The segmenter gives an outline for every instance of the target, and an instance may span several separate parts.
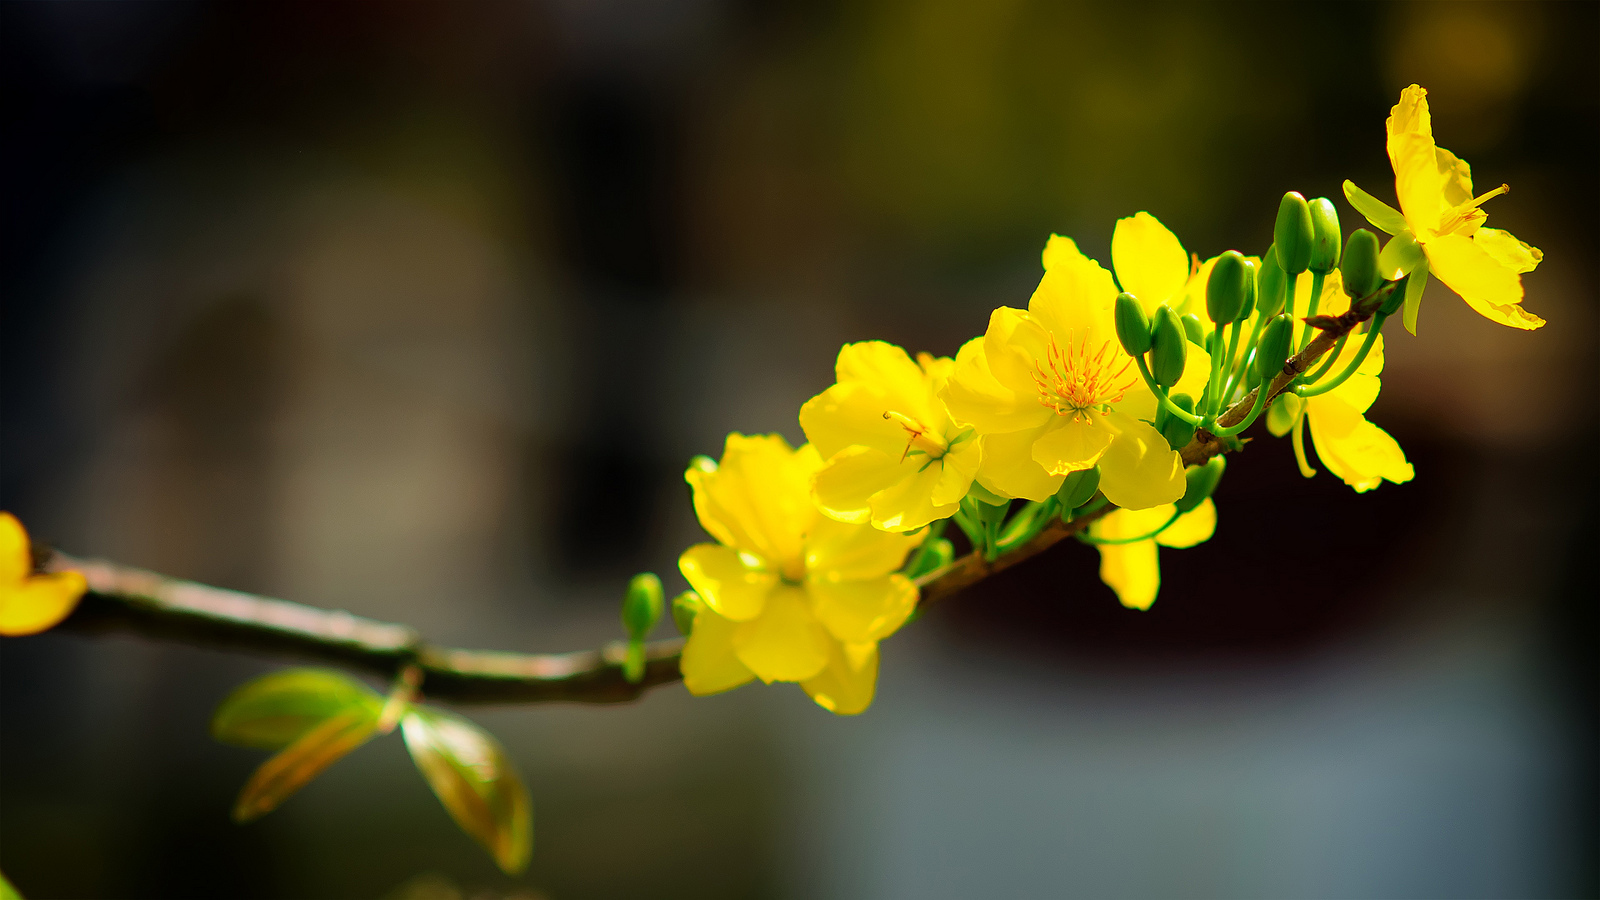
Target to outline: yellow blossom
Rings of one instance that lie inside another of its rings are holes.
[[[696,695],[719,693],[753,680],[798,682],[819,705],[841,715],[862,712],[872,701],[878,665],[877,643],[899,628],[915,608],[918,592],[911,580],[896,572],[919,538],[877,530],[869,525],[843,523],[820,514],[812,500],[811,481],[824,463],[810,444],[793,451],[781,437],[729,434],[720,464],[693,467],[686,473],[699,522],[718,542],[693,545],[680,556],[680,571],[703,600],[680,660],[685,684]]]
[[[1112,503],[1137,510],[1177,500],[1185,489],[1181,458],[1151,425],[1158,404],[1117,339],[1112,315],[1117,291],[1110,274],[1099,263],[1083,255],[1069,239],[1053,236],[1046,252],[1046,272],[1025,311],[1003,306],[993,312],[985,336],[969,341],[956,356],[955,370],[941,395],[955,421],[974,426],[983,440],[983,455],[976,481],[998,495],[1041,501],[1055,492],[1069,472],[1100,466],[1102,491]],[[1210,361],[1201,348],[1190,346],[1184,376],[1173,391],[1201,396]]]
[[[877,528],[899,532],[910,531],[954,514],[977,472],[981,454],[973,429],[956,425],[937,396],[954,366],[953,360],[920,353],[915,363],[902,348],[878,340],[844,345],[835,364],[837,383],[805,404],[799,414],[800,424],[812,445],[826,461],[814,479],[814,495],[819,508],[830,517],[849,523],[871,522]]]
[[[1487,216],[1481,207],[1485,201],[1510,190],[1505,184],[1474,197],[1469,164],[1434,143],[1426,91],[1415,84],[1405,88],[1387,121],[1387,149],[1395,175],[1399,212],[1345,180],[1343,189],[1349,202],[1375,226],[1395,236],[1399,248],[1414,240],[1423,257],[1408,264],[1386,249],[1385,258],[1408,270],[1419,287],[1430,273],[1463,298],[1476,312],[1498,323],[1529,330],[1542,326],[1545,320],[1524,310],[1521,273],[1534,271],[1544,253],[1504,231],[1483,226]],[[1415,333],[1416,312],[1421,290],[1409,291],[1403,321],[1408,331]]]
[[[1117,220],[1111,246],[1113,269],[1121,289],[1138,297],[1147,315],[1151,316],[1165,303],[1181,314],[1185,312],[1186,289],[1192,273],[1192,262],[1177,237],[1149,212],[1141,212],[1133,216]]]
[[[1090,537],[1102,541],[1128,541],[1124,543],[1099,543],[1097,547],[1101,556],[1100,574],[1104,583],[1115,591],[1124,607],[1147,610],[1156,598],[1160,583],[1158,544],[1173,548],[1192,547],[1209,539],[1215,531],[1217,516],[1214,501],[1208,498],[1196,508],[1180,516],[1168,527],[1162,528],[1175,514],[1176,506],[1168,504],[1142,510],[1119,509],[1092,523],[1089,530]],[[1154,537],[1142,540],[1128,540],[1153,533],[1161,529]]]
[[[55,573],[33,574],[30,540],[19,520],[9,512],[0,512],[0,634],[11,636],[29,635],[47,630],[67,618],[87,589],[83,574],[71,571]]]

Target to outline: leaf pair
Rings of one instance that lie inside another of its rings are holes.
[[[232,817],[243,824],[272,811],[334,763],[375,736],[393,729],[396,718],[384,711],[398,701],[405,712],[398,717],[411,758],[457,824],[491,853],[502,870],[515,875],[528,865],[532,843],[531,805],[526,791],[502,745],[472,722],[444,711],[408,702],[409,692],[386,699],[362,683],[336,672],[314,669],[291,669],[264,676],[237,689],[218,709],[210,726],[214,738],[225,743],[280,751],[254,771],[236,801]]]

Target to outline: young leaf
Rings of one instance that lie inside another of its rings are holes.
[[[456,823],[492,854],[500,868],[508,874],[519,874],[528,864],[532,848],[531,806],[526,790],[504,749],[494,738],[469,721],[440,710],[418,706],[409,711],[402,720],[403,737],[415,763]]]
[[[335,762],[370,739],[375,732],[379,716],[377,711],[358,705],[329,717],[262,764],[253,774],[241,792],[233,810],[233,818],[242,825],[269,812]]]
[[[275,750],[287,746],[330,717],[354,709],[371,710],[374,716],[383,707],[383,698],[364,684],[337,672],[319,669],[300,668],[276,672],[251,681],[235,690],[219,707],[211,723],[211,734],[217,740],[229,744]]]

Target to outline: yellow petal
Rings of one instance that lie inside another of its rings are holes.
[[[847,580],[868,580],[888,575],[901,567],[908,553],[920,544],[922,537],[883,531],[867,525],[852,525],[820,518],[807,538],[806,577],[810,579]]]
[[[874,696],[879,661],[876,643],[853,645],[841,645],[835,641],[830,646],[828,663],[818,675],[801,682],[802,687],[817,704],[837,715],[857,715],[870,706]]]
[[[969,341],[958,351],[953,374],[940,395],[951,417],[959,423],[974,426],[981,433],[1007,432],[1036,427],[1047,421],[1054,413],[1041,404],[1036,389],[1018,392],[1003,384],[992,374],[984,348],[986,339],[981,337]]]
[[[1176,236],[1148,212],[1139,212],[1135,216],[1117,220],[1112,239],[1111,250],[1116,277],[1123,289],[1139,298],[1147,314],[1152,314],[1165,301],[1177,299],[1186,284],[1190,268],[1189,258]]]
[[[1096,545],[1101,557],[1100,574],[1103,582],[1113,590],[1125,607],[1147,610],[1156,598],[1160,581],[1157,546],[1154,540],[1145,540],[1127,544],[1106,544]],[[1171,516],[1172,507],[1151,510],[1141,514],[1119,509],[1091,525],[1091,535],[1109,540],[1122,539],[1148,533]]]
[[[901,347],[882,341],[868,341],[844,345],[836,361],[836,377],[839,384],[856,383],[871,387],[882,395],[895,410],[934,426],[938,426],[939,411],[934,403],[929,373]],[[937,371],[938,365],[934,360],[933,365]]]
[[[829,517],[843,522],[866,523],[871,517],[870,503],[873,495],[896,483],[901,477],[901,462],[894,457],[870,447],[856,445],[848,447],[834,455],[814,477],[813,490],[818,507]]]
[[[775,566],[800,565],[802,534],[819,514],[811,497],[811,477],[822,465],[816,451],[808,446],[792,451],[780,435],[747,436],[735,433],[728,436],[722,460],[715,471],[690,470],[685,477],[693,489],[695,509],[703,527],[720,542],[760,557]]]
[[[1049,429],[1032,444],[1032,459],[1052,475],[1065,475],[1073,471],[1088,469],[1097,464],[1116,436],[1116,432],[1103,422],[1104,415],[1091,411],[1083,421],[1073,417],[1058,417],[1054,428]]]
[[[1339,390],[1307,399],[1307,415],[1309,428],[1318,456],[1331,472],[1360,493],[1375,488],[1385,479],[1398,484],[1409,481],[1414,473],[1398,443],[1379,427],[1367,421],[1357,409],[1341,398]]]
[[[983,440],[983,454],[976,480],[991,491],[1005,497],[1042,501],[1057,491],[1065,477],[1051,475],[1033,458],[1032,445],[1053,423],[1048,421],[1039,427],[1018,431],[984,435]]]
[[[942,462],[922,457],[908,457],[902,467],[903,478],[871,497],[871,523],[876,528],[894,532],[904,532],[919,529],[935,520],[953,515],[956,511],[959,500],[943,505],[935,505],[931,499],[944,473]]]
[[[1348,202],[1374,226],[1391,235],[1397,234],[1408,227],[1402,214],[1363,190],[1347,179],[1343,184],[1343,191]]]
[[[805,590],[784,584],[772,592],[761,615],[754,620],[736,624],[733,638],[734,649],[739,660],[765,682],[780,681],[801,681],[817,674],[826,665],[829,636],[811,614]]]
[[[679,557],[680,570],[690,585],[711,609],[732,621],[748,621],[762,613],[767,597],[779,581],[778,573],[762,570],[759,560],[752,559],[727,546],[703,543],[691,546]]]
[[[831,581],[819,578],[808,579],[806,586],[811,599],[812,612],[836,639],[849,643],[881,640],[900,628],[916,607],[919,594],[914,584],[903,575],[895,574],[867,581]]]
[[[1100,488],[1110,502],[1127,509],[1137,510],[1174,502],[1183,496],[1186,486],[1181,456],[1170,448],[1165,438],[1149,424],[1114,411],[1105,418],[1106,424],[1118,432],[1100,460],[1101,479]]]
[[[1064,262],[1068,262],[1082,256],[1076,244],[1071,238],[1060,235],[1052,234],[1048,240],[1042,255],[1042,261],[1043,267],[1046,271]]]
[[[990,322],[984,336],[983,349],[989,372],[999,383],[1019,397],[1037,398],[1037,383],[1035,379],[1040,361],[1048,358],[1051,337],[1038,319],[1027,312],[1008,307],[1000,307],[991,313]],[[1048,272],[1045,279],[1052,278]]]
[[[39,633],[56,625],[70,614],[87,588],[83,574],[73,571],[30,576],[22,584],[0,584],[0,635],[17,636]]]
[[[754,673],[736,657],[733,640],[738,624],[726,619],[710,610],[703,609],[695,616],[695,621],[680,658],[680,666],[687,689],[693,694],[701,696],[726,691],[754,679]]]
[[[1206,310],[1205,291],[1211,272],[1219,256],[1196,264],[1197,256],[1191,258],[1191,273],[1184,289],[1184,298],[1179,306],[1175,306],[1176,311],[1183,315],[1191,313],[1197,314],[1203,323],[1209,322]]]
[[[930,502],[936,506],[946,506],[958,503],[967,493],[981,465],[982,455],[982,438],[972,438],[952,448],[941,460],[942,466],[941,475],[930,496]]]
[[[1450,151],[1441,147],[1435,147],[1436,166],[1440,174],[1442,194],[1445,206],[1452,207],[1470,201],[1474,197],[1470,170],[1470,166]]]
[[[799,414],[799,422],[808,440],[826,458],[831,458],[850,446],[863,445],[897,457],[906,445],[907,433],[900,424],[886,417],[884,413],[895,407],[882,391],[861,381],[836,384],[803,404]]]
[[[1403,91],[1399,102],[1392,109],[1386,124],[1388,133],[1387,148],[1396,178],[1396,192],[1401,210],[1418,240],[1425,242],[1435,235],[1444,209],[1444,179],[1439,170],[1425,90],[1413,84]]]
[[[1474,244],[1485,251],[1503,266],[1520,274],[1533,271],[1543,259],[1542,251],[1516,238],[1508,232],[1498,229],[1480,227],[1472,236]]]
[[[1115,344],[1116,338],[1112,317],[1117,291],[1110,272],[1094,260],[1074,251],[1047,271],[1029,301],[1028,314],[1044,329],[1046,343],[1053,336],[1064,349],[1069,340],[1092,347],[1108,340]],[[1018,391],[1033,383],[1032,362],[1046,358],[1042,348],[1033,349],[1022,387],[1011,383],[995,358],[995,348],[991,342],[987,347],[996,376]]]
[[[25,529],[17,518],[9,512],[0,512],[0,586],[19,584],[32,572],[31,544]]]
[[[1543,319],[1522,309],[1523,290],[1518,269],[1506,265],[1473,239],[1459,234],[1450,234],[1433,239],[1424,246],[1431,274],[1463,298],[1477,312],[1490,320],[1512,327],[1527,330],[1536,329],[1545,324]]]
[[[1199,506],[1178,518],[1174,523],[1159,534],[1155,540],[1160,545],[1175,548],[1186,548],[1195,546],[1211,538],[1214,534],[1217,522],[1216,508],[1212,499],[1208,497]]]

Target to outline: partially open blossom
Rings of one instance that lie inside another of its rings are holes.
[[[729,434],[720,464],[693,467],[686,473],[699,522],[719,542],[693,545],[680,556],[679,568],[705,604],[696,616],[680,662],[687,688],[696,695],[719,693],[753,680],[798,682],[819,705],[841,715],[862,712],[873,700],[878,662],[877,643],[897,630],[915,609],[918,593],[914,583],[897,571],[920,539],[827,518],[818,511],[812,499],[811,480],[824,463],[811,444],[793,451],[781,437]]]
[[[1214,501],[1208,497],[1196,508],[1178,517],[1169,527],[1163,528],[1177,510],[1172,503],[1141,510],[1119,509],[1092,523],[1089,530],[1090,537],[1104,541],[1125,541],[1161,530],[1153,537],[1121,543],[1101,543],[1097,545],[1101,558],[1100,574],[1104,583],[1113,589],[1124,606],[1142,610],[1148,609],[1156,598],[1160,583],[1158,545],[1174,548],[1192,547],[1209,539],[1215,531],[1217,516]]]
[[[804,404],[798,418],[810,442],[826,461],[814,480],[816,502],[825,514],[846,523],[868,522],[880,529],[901,532],[914,530],[955,513],[978,468],[982,453],[973,428],[956,425],[937,396],[954,366],[953,360],[920,353],[915,362],[902,348],[879,340],[844,345],[836,362],[836,384]]]
[[[1542,252],[1502,230],[1484,227],[1487,215],[1481,207],[1488,200],[1509,190],[1507,184],[1475,196],[1469,164],[1434,143],[1426,90],[1415,84],[1404,89],[1387,122],[1387,149],[1395,175],[1399,212],[1347,181],[1343,188],[1349,202],[1374,225],[1402,241],[1414,240],[1424,257],[1409,268],[1414,282],[1432,274],[1486,318],[1512,327],[1533,330],[1543,325],[1545,320],[1523,309],[1522,273],[1531,272],[1543,258]],[[1415,334],[1416,307],[1409,297],[1404,323]]]
[[[44,631],[56,625],[70,614],[86,590],[86,583],[82,574],[70,571],[66,572],[34,574],[30,540],[20,521],[9,512],[0,512],[0,634],[11,636],[28,635]]]
[[[1184,491],[1183,465],[1179,456],[1152,425],[1157,403],[1117,338],[1112,313],[1118,292],[1109,272],[1065,238],[1053,237],[1046,253],[1046,272],[1025,311],[1003,306],[993,312],[986,334],[963,345],[942,397],[956,422],[973,425],[983,439],[983,456],[976,480],[998,495],[1041,501],[1055,492],[1069,472],[1100,466],[1102,492],[1115,505],[1138,509],[1175,501]],[[1197,346],[1188,353],[1185,374],[1173,391],[1200,396],[1209,368],[1209,358]]]

